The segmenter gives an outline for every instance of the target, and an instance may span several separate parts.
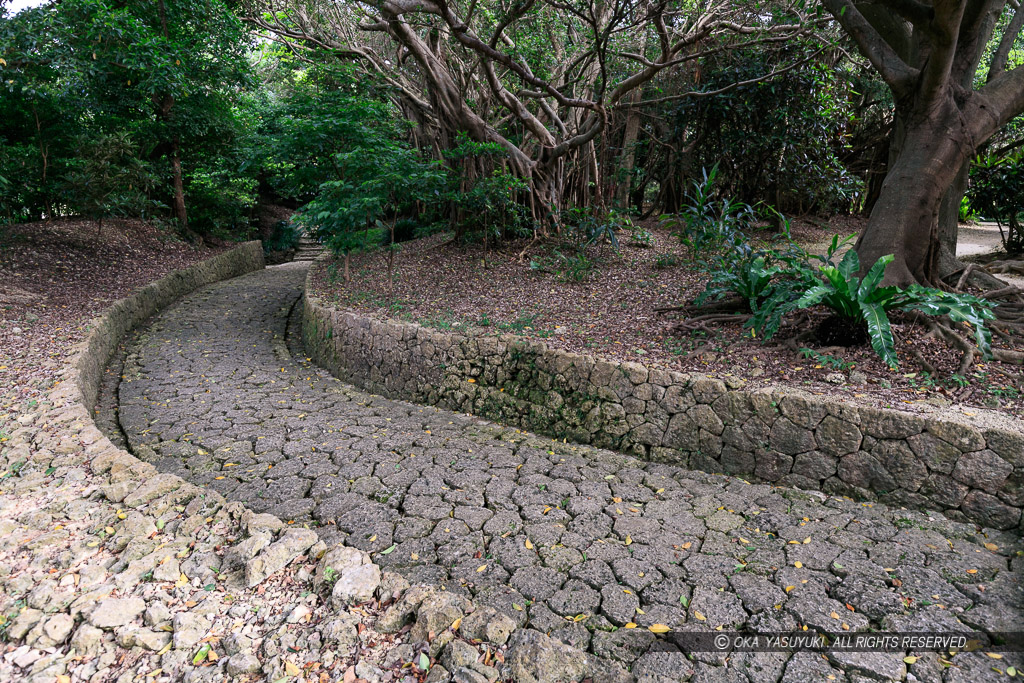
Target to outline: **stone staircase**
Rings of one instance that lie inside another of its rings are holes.
[[[299,240],[296,253],[292,261],[315,261],[325,250],[325,246],[315,239],[303,233]]]

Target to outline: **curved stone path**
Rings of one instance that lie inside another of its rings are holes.
[[[339,382],[285,346],[298,325],[288,323],[303,284],[305,269],[294,265],[267,270],[208,287],[160,316],[130,351],[119,393],[121,426],[136,454],[161,468],[290,521],[320,525],[325,541],[341,541],[371,553],[377,563],[416,582],[439,584],[506,612],[514,619],[622,665],[640,680],[804,681],[917,680],[999,680],[1008,665],[1024,669],[1020,653],[993,660],[981,653],[925,653],[908,665],[905,653],[831,655],[774,653],[685,656],[675,649],[672,634],[658,637],[643,627],[658,623],[693,630],[787,631],[805,626],[831,632],[882,630],[1022,630],[1024,546],[1017,535],[977,529],[942,517],[649,463],[599,449],[556,442],[467,416],[373,396]]]

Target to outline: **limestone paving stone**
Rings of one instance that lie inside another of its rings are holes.
[[[984,590],[968,596],[942,571],[920,572],[923,564],[959,569],[955,553],[986,554],[976,569],[997,566],[1010,585],[1020,586],[1020,574],[1010,570],[1011,556],[984,548],[987,533],[944,534],[942,524],[933,525],[937,539],[899,535],[908,512],[829,494],[810,494],[692,470],[538,436],[441,409],[386,399],[342,383],[307,359],[300,344],[300,321],[290,306],[302,293],[303,271],[270,270],[218,284],[159,316],[132,347],[120,389],[120,424],[133,448],[156,443],[152,463],[259,511],[284,511],[293,528],[260,530],[259,516],[248,512],[249,545],[237,546],[223,570],[245,569],[251,583],[305,552],[315,539],[302,534],[301,524],[318,525],[321,538],[343,542],[349,549],[325,555],[313,578],[318,584],[354,571],[355,586],[342,581],[338,605],[361,602],[391,575],[445,589],[446,599],[433,598],[419,629],[439,633],[459,618],[482,640],[509,640],[510,654],[498,669],[517,680],[580,680],[586,667],[559,642],[570,642],[655,680],[704,675],[710,680],[738,680],[723,662],[709,660],[694,674],[692,661],[665,651],[666,642],[643,628],[658,622],[682,628],[769,630],[768,626],[869,629],[896,614],[915,614],[937,595],[958,614],[985,599]],[[727,459],[740,446],[771,443],[777,452],[760,451],[754,464],[772,479],[801,476],[813,481],[831,477],[845,486],[892,490],[899,484],[878,457],[896,461],[902,485],[942,492],[998,523],[1008,523],[1013,507],[977,488],[1008,476],[1006,455],[982,448],[973,455],[983,467],[967,470],[937,444],[974,446],[974,432],[923,431],[916,421],[886,416],[869,429],[852,414],[802,410],[800,400],[785,401],[781,417],[770,393],[733,406],[721,381],[700,379],[687,394],[662,371],[644,371],[633,397],[668,409],[659,442],[675,448],[700,448],[700,434]],[[848,680],[843,663],[784,653],[758,671],[763,680],[807,680],[818,673]],[[600,364],[558,370],[561,377],[582,373],[614,396],[626,390],[618,371]],[[431,645],[461,680],[474,680],[458,644]],[[401,601],[390,607],[378,627],[399,630],[421,605]],[[889,671],[888,661],[865,659],[847,666],[866,675]],[[227,666],[242,675],[253,665],[240,650]],[[749,424],[751,429],[725,427],[722,416]],[[363,577],[360,568],[379,565],[386,573]],[[128,488],[124,495],[174,495]],[[937,472],[913,471],[923,461]],[[198,631],[182,628],[183,643]],[[367,343],[381,344],[367,328]]]

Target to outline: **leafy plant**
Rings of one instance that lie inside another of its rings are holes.
[[[741,250],[742,254],[737,259],[731,254],[719,259],[719,267],[715,269],[705,289],[695,300],[695,305],[701,305],[710,300],[721,299],[730,294],[737,295],[746,302],[750,311],[757,311],[760,303],[770,294],[773,283],[784,270],[783,266],[774,263],[774,253],[769,250],[755,250],[748,247]]]
[[[691,190],[687,194],[687,204],[679,214],[661,216],[662,224],[673,231],[690,250],[696,254],[726,250],[746,240],[741,231],[754,225],[757,219],[755,209],[730,197],[717,199],[716,181],[718,174],[718,164],[709,169],[702,169],[702,178],[692,183]]]
[[[827,354],[823,354],[807,347],[799,349],[799,354],[803,357],[811,360],[820,366],[837,370],[846,371],[854,368],[855,364],[838,357]]]
[[[634,246],[645,248],[650,248],[654,246],[656,240],[654,235],[646,228],[637,226],[630,231],[630,243]]]
[[[982,159],[971,169],[971,181],[966,197],[969,201],[970,210],[996,220],[999,226],[1005,250],[1012,254],[1024,252],[1024,177],[1024,153],[1017,156],[1003,159]],[[1003,234],[1004,224],[1009,229]]]
[[[613,211],[603,215],[599,213],[581,208],[573,207],[564,212],[562,216],[565,239],[569,246],[581,252],[591,246],[607,243],[617,252],[619,247],[618,232],[633,226],[630,219],[623,214]]]
[[[550,255],[531,260],[530,265],[531,270],[539,272],[552,273],[565,282],[583,282],[590,278],[596,270],[597,263],[587,256],[584,252],[580,251],[568,255],[558,249],[554,249]]]
[[[825,305],[846,321],[865,326],[873,349],[892,368],[898,367],[898,362],[888,312],[892,310],[916,310],[932,316],[946,316],[955,323],[969,323],[974,329],[977,344],[986,358],[991,354],[991,334],[984,322],[995,318],[989,303],[969,295],[955,294],[915,285],[903,290],[897,287],[881,285],[886,268],[894,259],[893,255],[882,256],[862,279],[854,275],[860,270],[860,262],[856,251],[850,249],[837,266],[826,265],[819,268],[823,279],[795,302],[794,308],[804,308],[820,304]]]

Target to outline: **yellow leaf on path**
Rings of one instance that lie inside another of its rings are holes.
[[[174,583],[175,587],[179,588],[188,585],[189,581],[185,574],[181,572],[179,579]]]
[[[526,549],[531,550],[534,548],[534,547],[531,541],[527,538],[525,541],[525,545]]]
[[[114,534],[115,532],[114,528],[109,526],[105,528],[105,532],[108,534]]]
[[[99,541],[91,541],[86,544],[86,546],[91,548],[96,547],[99,545]]]
[[[458,630],[461,624],[462,620],[461,616],[455,620],[452,624],[451,628],[453,629],[451,630]]]
[[[665,633],[671,630],[669,626],[662,624],[654,624],[650,626],[649,625],[648,630],[653,633]]]
[[[198,455],[204,455],[209,454],[204,449],[200,448],[198,450]]]
[[[831,618],[838,620],[840,617],[838,613],[834,611],[833,610],[830,614]]]
[[[803,544],[809,544],[811,541],[811,537],[808,537],[803,540]]]
[[[908,664],[913,664],[917,662],[919,658],[915,656],[908,656],[903,658],[903,661]]]
[[[995,659],[1002,659],[1003,655],[998,653],[988,652],[984,653],[990,658]]]
[[[629,622],[624,625],[624,628],[629,629],[633,629],[637,627],[637,624],[633,622]]]
[[[629,546],[632,542],[632,540],[630,535],[627,535],[626,539],[625,540],[625,545]]]
[[[967,572],[965,573],[974,574],[975,574],[979,571],[976,569],[969,569],[965,571]]]
[[[285,664],[285,671],[287,675],[294,676],[298,676],[301,672],[300,668],[293,663],[286,661]]]
[[[223,476],[218,476],[214,478],[216,479],[214,480],[222,480],[226,478]]]
[[[706,617],[702,613],[698,611],[694,611],[694,617],[700,621],[706,621]]]
[[[798,561],[797,561],[795,562],[794,563],[794,567],[799,569],[803,567],[802,562]]]
[[[487,564],[484,564],[477,568],[475,572],[480,573],[487,569]]]
[[[795,589],[795,585],[790,585],[785,587],[785,592],[788,593]]]
[[[211,661],[212,662],[217,660],[218,656],[215,651],[212,649],[208,652],[207,657],[207,661]]]
[[[623,589],[623,592],[626,594],[632,594],[632,591],[628,589]]]
[[[682,549],[687,550],[692,546],[692,542],[686,542],[680,546]]]
[[[370,542],[374,542],[376,539],[377,541],[377,536],[378,535],[374,534],[367,540]]]
[[[646,614],[645,611],[638,607],[636,608],[635,609],[636,613],[643,615]]]
[[[418,554],[416,553],[412,553],[411,552],[410,557],[412,560],[418,560],[419,558]]]
[[[984,544],[984,547],[989,550],[994,552],[998,550],[998,546],[993,543],[989,542]]]
[[[585,620],[590,616],[585,614],[584,614],[580,614],[575,617],[574,617],[573,621],[577,623]]]

